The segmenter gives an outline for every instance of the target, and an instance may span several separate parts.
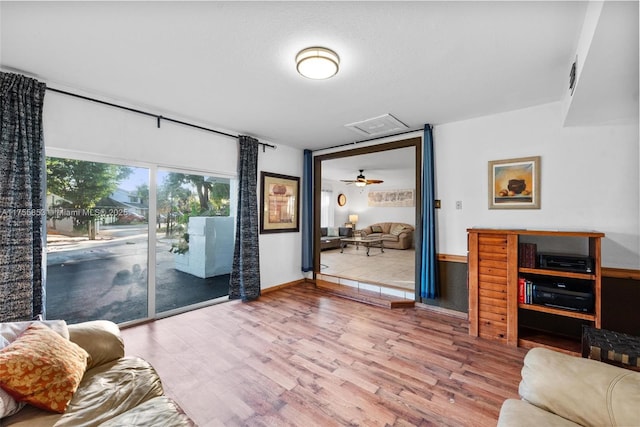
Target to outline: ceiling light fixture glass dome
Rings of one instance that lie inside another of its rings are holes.
[[[312,79],[326,79],[332,77],[338,72],[340,59],[336,53],[328,48],[320,47],[310,47],[299,52],[296,57],[297,71],[303,76]]]

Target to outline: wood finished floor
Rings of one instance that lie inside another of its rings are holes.
[[[428,426],[495,426],[501,404],[507,398],[516,397],[522,363],[525,351],[469,336],[467,321],[417,308],[393,310],[371,306],[325,294],[310,284],[303,284],[268,293],[252,303],[231,302],[220,304],[123,330],[126,353],[143,357],[153,364],[161,376],[166,394],[175,399],[199,426]]]

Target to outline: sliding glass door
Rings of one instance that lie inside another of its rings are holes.
[[[230,197],[231,179],[161,170],[157,174],[156,231],[156,313],[167,313],[188,306],[227,296],[229,291],[229,279],[233,254],[234,236],[234,218],[231,214],[231,202]]]
[[[172,314],[227,297],[234,243],[234,220],[236,181],[227,177],[214,177],[187,171],[162,170],[152,165],[143,167],[47,156],[47,186],[45,316],[49,319],[63,319],[71,323],[100,319],[123,323]]]
[[[89,320],[106,319],[119,323],[147,317],[148,286],[147,277],[148,253],[148,210],[149,169],[63,158],[48,157],[46,161],[47,167],[47,219],[46,224],[47,242],[46,297],[46,317],[50,319],[63,319],[71,323]]]

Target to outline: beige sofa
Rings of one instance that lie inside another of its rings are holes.
[[[44,323],[63,337],[78,345],[88,353],[88,362],[80,383],[64,412],[58,413],[44,410],[28,404],[14,414],[0,420],[0,425],[33,427],[50,426],[170,426],[191,426],[195,425],[176,403],[164,395],[160,378],[152,366],[141,358],[124,356],[124,345],[118,326],[108,321],[93,321],[67,326],[62,320]],[[15,332],[15,324],[0,324],[0,335],[6,347],[18,338],[6,336]],[[1,382],[7,378],[0,378]]]
[[[401,249],[410,249],[413,245],[413,241],[414,227],[409,224],[394,222],[382,222],[378,223],[372,224],[359,230],[363,238],[367,237],[369,238],[378,237],[383,239],[384,243],[384,248]]]
[[[525,355],[519,392],[521,400],[509,399],[504,402],[499,415],[498,427],[583,426],[640,426],[640,373],[610,365],[598,361],[571,356],[543,348],[534,348]]]

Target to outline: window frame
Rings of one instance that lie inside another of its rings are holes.
[[[106,163],[118,165],[145,168],[149,170],[149,218],[156,218],[157,212],[157,178],[159,170],[179,173],[212,176],[237,180],[238,176],[209,170],[189,169],[173,165],[160,164],[79,151],[45,147],[45,157],[56,157],[82,161]],[[147,316],[143,318],[120,323],[119,326],[124,327],[142,323],[182,313],[188,311],[222,302],[228,301],[228,296],[206,301],[156,314],[156,253],[157,241],[155,233],[155,221],[149,220],[148,224],[147,259]],[[42,262],[46,272],[47,264],[46,223],[43,223],[43,248]],[[43,174],[45,178],[45,184],[43,191],[46,195],[46,164],[43,160]],[[44,284],[46,290],[46,274]],[[47,203],[44,197],[42,203]]]

